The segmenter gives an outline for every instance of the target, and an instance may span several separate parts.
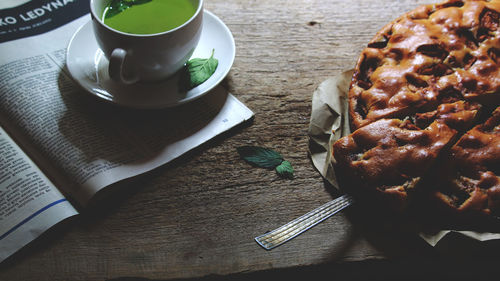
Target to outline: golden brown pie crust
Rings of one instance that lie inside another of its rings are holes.
[[[499,68],[500,58],[499,14],[500,10],[500,1],[459,1],[453,0],[439,4],[422,6],[406,14],[387,25],[380,31],[362,52],[356,65],[349,93],[349,103],[352,128],[356,129],[381,118],[403,118],[421,111],[433,110],[440,104],[462,100],[480,102],[499,102],[500,76]]]
[[[426,128],[421,129],[407,121],[402,121],[398,119],[380,119],[361,128],[334,143],[333,149],[336,162],[358,178],[353,184],[357,186],[363,185],[391,197],[393,207],[399,209],[405,208],[408,194],[420,184],[421,180],[427,173],[443,148],[447,148],[457,132],[441,122],[435,121]]]
[[[460,211],[478,211],[487,214],[492,214],[499,215],[500,211],[500,164],[500,107],[498,107],[484,124],[480,124],[476,126],[463,135],[451,149],[443,167],[443,181],[438,185],[434,191],[434,195],[451,208]]]
[[[352,134],[341,139],[333,145],[333,154],[336,167],[346,171],[353,178],[359,179],[359,186],[364,189],[390,195],[403,206],[411,198],[409,190],[421,189],[448,207],[459,212],[471,211],[489,214],[500,212],[500,0],[449,0],[439,4],[425,5],[408,12],[390,23],[380,30],[361,53],[356,65],[349,90],[349,112]]]

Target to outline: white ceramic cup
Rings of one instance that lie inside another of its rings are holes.
[[[90,0],[90,7],[94,33],[99,46],[109,61],[109,76],[115,81],[126,84],[131,84],[140,81],[157,81],[167,78],[180,70],[191,56],[199,41],[202,32],[203,10],[203,0],[191,0],[197,9],[194,15],[187,21],[179,27],[164,32],[153,34],[132,34],[119,31],[105,25],[102,19],[102,15],[105,8],[112,0]]]

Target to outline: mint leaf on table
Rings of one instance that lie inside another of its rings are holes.
[[[218,65],[218,60],[214,56],[214,49],[211,55],[208,59],[199,58],[195,58],[188,61],[186,65],[188,70],[189,76],[189,85],[193,88],[201,84],[211,77],[216,70]]]
[[[294,170],[290,162],[288,161],[283,161],[281,164],[276,167],[276,171],[281,177],[288,178],[293,178],[293,174]]]
[[[283,157],[277,152],[271,149],[261,147],[253,146],[243,146],[236,148],[238,152],[243,159],[253,165],[263,168],[273,169],[279,165],[283,162]]]
[[[293,174],[294,170],[290,162],[283,159],[282,155],[275,151],[271,149],[262,147],[254,146],[243,146],[237,148],[237,151],[242,159],[243,159],[254,166],[264,168],[271,169],[275,169],[278,175],[285,178],[293,178]]]

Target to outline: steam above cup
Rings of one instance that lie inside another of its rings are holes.
[[[113,81],[125,84],[132,84],[137,82],[158,81],[168,78],[181,69],[192,55],[198,43],[202,32],[203,12],[203,0],[189,0],[196,9],[193,16],[179,26],[159,33],[147,34],[139,34],[129,33],[112,28],[104,23],[103,13],[112,0],[90,0],[90,8],[93,28],[97,43],[109,61],[109,75]]]

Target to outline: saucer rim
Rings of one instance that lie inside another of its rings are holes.
[[[85,92],[102,101],[125,108],[140,109],[157,109],[172,108],[195,100],[203,96],[211,91],[221,83],[227,76],[231,69],[235,59],[236,51],[235,41],[231,31],[223,21],[213,13],[205,9],[203,9],[204,17],[208,15],[215,21],[218,26],[224,30],[229,40],[224,40],[228,45],[228,49],[232,50],[231,54],[225,56],[228,60],[227,66],[220,74],[218,79],[214,80],[208,85],[205,84],[205,89],[197,91],[198,87],[210,81],[210,77],[208,80],[184,93],[185,97],[175,99],[169,102],[159,103],[157,98],[149,103],[133,104],[125,102],[119,99],[115,99],[116,96],[105,88],[102,84],[92,81],[87,86],[83,83],[82,79],[75,77],[74,73],[72,73],[69,61],[71,61],[70,56],[71,46],[75,44],[74,41],[79,34],[87,25],[91,25],[92,20],[90,20],[80,26],[73,34],[66,48],[66,57],[65,62],[69,75]],[[182,93],[177,91],[175,92],[167,93],[170,95],[178,95]],[[144,86],[143,90],[147,90],[149,86]],[[98,46],[94,54],[100,50]],[[192,95],[189,97],[190,91]],[[97,70],[92,71],[97,73]],[[93,58],[89,58],[91,61]]]

